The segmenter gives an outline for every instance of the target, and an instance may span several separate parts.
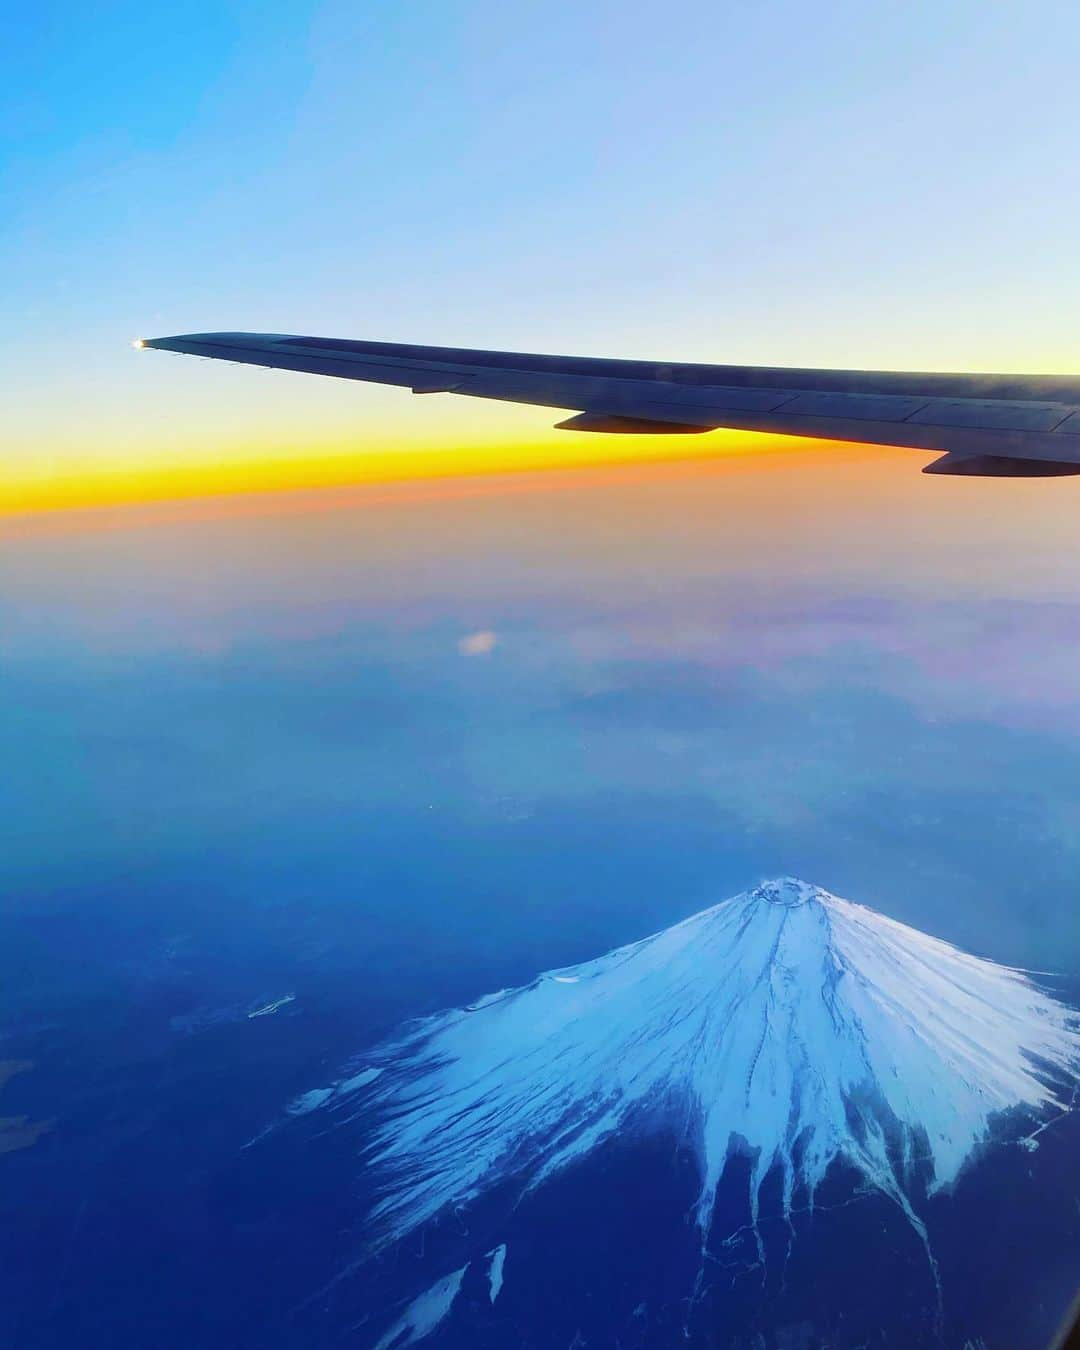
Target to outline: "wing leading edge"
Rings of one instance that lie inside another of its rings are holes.
[[[139,341],[139,346],[249,364],[394,385],[420,393],[451,393],[563,409],[578,414],[555,424],[562,429],[599,432],[690,434],[728,428],[947,452],[926,471],[997,476],[1045,476],[1080,472],[1080,376],[917,373],[825,370],[672,363],[515,353],[277,334],[203,333]]]

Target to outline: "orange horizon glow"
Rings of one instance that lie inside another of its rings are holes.
[[[620,464],[663,464],[681,461],[762,462],[780,457],[866,452],[867,448],[737,431],[720,431],[707,435],[658,444],[656,436],[620,436],[566,437],[559,440],[432,450],[297,455],[186,464],[175,462],[116,467],[70,467],[0,481],[0,517],[9,521],[23,517],[205,499],[221,499],[335,489],[565,470],[577,471]]]

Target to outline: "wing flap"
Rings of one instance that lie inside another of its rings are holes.
[[[811,416],[874,421],[904,421],[927,403],[926,399],[912,396],[821,393],[801,393],[784,405],[784,413],[788,415]]]
[[[1051,431],[1070,415],[1070,409],[1063,405],[997,400],[969,400],[947,401],[936,400],[928,403],[912,416],[912,422],[917,424],[1025,431]]]

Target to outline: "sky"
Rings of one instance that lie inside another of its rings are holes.
[[[550,410],[504,406],[133,351],[134,337],[216,329],[272,331],[628,357],[879,368],[1041,371],[1080,370],[1080,270],[1074,264],[1080,169],[1074,146],[1080,106],[1075,60],[1080,14],[1072,3],[726,3],[680,0],[663,8],[633,3],[432,3],[194,3],[180,9],[131,3],[19,7],[7,20],[0,100],[0,277],[6,322],[0,337],[0,511],[9,512],[655,454],[650,441],[554,433]],[[775,451],[776,439],[716,432],[695,453]]]

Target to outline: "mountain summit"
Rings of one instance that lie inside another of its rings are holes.
[[[507,1182],[530,1190],[618,1133],[675,1131],[692,1147],[699,1161],[698,1223],[706,1240],[721,1176],[734,1151],[750,1158],[750,1208],[756,1227],[759,1193],[767,1173],[779,1169],[784,1212],[789,1217],[796,1194],[809,1207],[831,1163],[846,1163],[869,1186],[893,1198],[925,1240],[912,1197],[950,1185],[1002,1113],[1022,1109],[1029,1137],[1080,1067],[1080,1032],[1075,1014],[1017,970],[969,955],[949,944],[798,879],[773,879],[627,947],[409,1026],[401,1038],[377,1049],[348,1081],[306,1095],[294,1109],[361,1108],[376,1121],[367,1158],[385,1182],[373,1219],[382,1243],[399,1239],[450,1207],[458,1207]]]

